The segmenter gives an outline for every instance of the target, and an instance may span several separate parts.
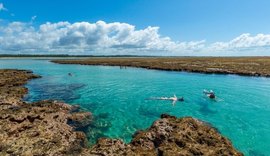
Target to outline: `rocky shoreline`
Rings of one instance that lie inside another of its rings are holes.
[[[40,77],[35,75],[31,71],[19,70],[0,70],[0,92],[1,90],[0,99],[0,155],[75,155],[80,154],[84,149],[85,151],[87,141],[84,133],[82,132],[75,131],[75,128],[81,126],[86,126],[92,119],[91,113],[87,112],[79,112],[79,106],[72,106],[61,102],[49,100],[47,101],[41,101],[33,103],[25,103],[21,98],[27,93],[27,89],[23,86],[28,80]],[[71,125],[67,124],[69,122],[75,123]]]
[[[235,74],[245,76],[257,76],[270,77],[270,57],[156,57],[138,58],[134,57],[126,58],[116,58],[105,57],[101,58],[76,59],[56,60],[51,61],[55,63],[66,64],[95,65],[115,66],[126,67],[136,67],[141,68],[161,70],[172,71],[180,71],[201,73],[212,74],[212,73],[219,74]]]
[[[29,80],[40,77],[35,75],[30,71],[20,70],[0,70],[0,141],[0,155],[90,155],[94,155],[98,156],[103,155],[162,155],[167,156],[179,155],[243,155],[234,148],[228,139],[220,135],[214,128],[203,122],[190,117],[182,118],[178,118],[165,114],[161,115],[161,119],[155,121],[151,127],[143,131],[138,131],[134,134],[131,142],[127,144],[120,140],[116,139],[100,138],[93,147],[87,147],[87,140],[85,134],[77,130],[90,124],[94,118],[90,112],[80,112],[79,106],[66,104],[62,102],[49,100],[32,103],[27,103],[22,100],[23,96],[27,93],[27,88],[22,86]]]

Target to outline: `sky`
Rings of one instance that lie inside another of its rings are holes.
[[[117,55],[122,54],[139,55],[202,56],[239,56],[270,55],[270,1],[268,0],[150,0],[64,0],[0,0],[0,53],[4,54],[64,54],[81,55],[85,54],[104,55]]]

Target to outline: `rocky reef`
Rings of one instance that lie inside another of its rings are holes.
[[[53,63],[67,64],[96,65],[113,66],[120,66],[120,68],[125,67],[136,67],[141,68],[161,70],[174,71],[181,71],[202,73],[213,74],[211,73],[220,74],[234,74],[246,76],[259,76],[270,77],[270,57],[101,57],[99,58],[76,59],[56,60],[52,60]]]
[[[14,105],[16,105],[22,103],[22,99],[24,95],[28,92],[27,88],[21,86],[23,85],[29,80],[35,78],[39,78],[39,76],[32,74],[32,72],[31,71],[21,70],[0,70],[0,102],[3,103]]]
[[[90,153],[94,155],[130,155],[169,156],[182,156],[205,155],[209,156],[224,155],[231,155],[239,156],[243,155],[234,148],[229,140],[222,136],[213,128],[207,124],[191,117],[182,118],[178,118],[169,115],[163,114],[159,120],[155,121],[149,129],[143,131],[139,131],[134,134],[132,141],[128,144],[123,143],[121,140],[113,139],[109,139],[103,138],[98,140],[97,144],[91,149]]]
[[[0,70],[0,138],[0,155],[84,155],[103,156],[126,155],[158,155],[171,156],[175,155],[179,156],[183,155],[232,155],[239,156],[243,154],[234,148],[229,140],[218,133],[216,129],[205,123],[196,119],[190,117],[182,118],[178,118],[165,114],[161,115],[161,119],[154,122],[150,128],[142,131],[138,131],[134,134],[131,142],[127,144],[121,140],[117,139],[100,138],[95,145],[91,147],[87,147],[87,140],[84,133],[77,131],[90,124],[93,119],[92,114],[88,112],[79,112],[79,106],[71,105],[57,101],[50,100],[31,103],[26,103],[21,99],[27,92],[26,88],[22,86],[30,79],[39,77],[29,71],[21,70]]]
[[[27,82],[28,79],[37,78],[40,76],[33,75],[31,71],[17,70],[0,70],[0,91],[1,89],[0,98],[0,155],[74,155],[79,154],[86,148],[87,141],[84,133],[76,131],[76,128],[86,126],[92,121],[92,114],[88,112],[78,112],[79,106],[73,106],[61,102],[49,100],[47,101],[41,101],[33,103],[26,103],[22,101],[22,97],[27,93],[27,88],[20,86]]]

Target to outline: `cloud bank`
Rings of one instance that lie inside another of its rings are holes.
[[[270,41],[270,34],[260,34],[253,36],[250,34],[243,34],[227,42],[208,43],[204,40],[198,41],[190,41],[186,42],[174,41],[168,37],[159,35],[159,27],[152,27],[150,26],[144,29],[136,29],[134,25],[116,22],[112,23],[107,23],[103,21],[99,21],[95,23],[83,22],[70,23],[68,22],[47,23],[37,26],[33,26],[32,22],[28,23],[18,22],[13,22],[6,24],[0,24],[0,53],[53,53],[80,54],[113,55],[118,54],[153,55],[241,55],[257,55],[259,53],[263,55],[270,55],[269,51]]]

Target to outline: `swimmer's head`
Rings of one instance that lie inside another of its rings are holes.
[[[179,100],[177,101],[184,101],[184,98],[182,97],[177,99]]]
[[[215,94],[211,93],[209,94],[209,98],[214,99],[215,98]]]

